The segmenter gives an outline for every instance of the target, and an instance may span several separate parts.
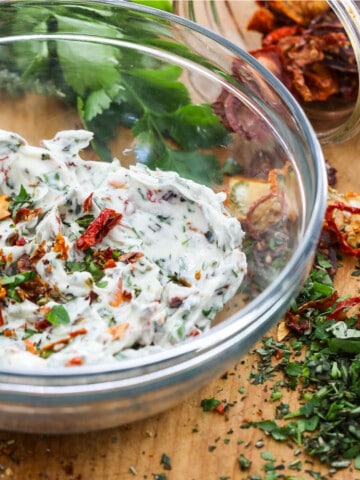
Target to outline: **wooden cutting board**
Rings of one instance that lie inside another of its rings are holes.
[[[254,387],[249,381],[249,376],[256,366],[256,356],[250,352],[236,363],[223,378],[216,379],[209,385],[172,410],[140,422],[105,431],[64,436],[48,436],[0,432],[0,478],[12,478],[18,480],[113,480],[152,479],[183,480],[242,480],[256,474],[263,478],[265,459],[260,455],[270,451],[279,467],[278,473],[287,473],[297,479],[314,479],[310,471],[328,476],[328,469],[302,454],[295,456],[296,445],[290,444],[277,444],[255,428],[245,429],[240,428],[244,420],[274,419],[275,404],[269,401],[271,383]],[[360,162],[357,155],[360,150],[360,135],[344,144],[324,148],[325,157],[338,171],[337,189],[341,191],[360,191]],[[3,104],[0,119],[1,127],[16,130],[34,143],[39,139],[30,137],[35,125],[28,123],[29,119],[16,117],[16,111],[9,117]],[[348,276],[353,262],[346,260],[338,275],[337,286],[341,294],[359,292],[359,279]],[[230,404],[227,415],[203,411],[200,405],[201,399],[213,397]],[[355,480],[360,478],[360,472],[348,470],[335,474],[332,478],[338,479]],[[299,391],[292,391],[283,401],[289,403],[293,410],[298,401]],[[290,469],[281,470],[282,466],[296,460],[302,461],[302,470],[298,472]],[[247,457],[252,463],[249,470],[241,471],[238,460],[239,455]],[[171,463],[171,469],[167,470],[162,462],[164,459]],[[47,138],[47,132],[41,131],[38,137]],[[276,334],[276,327],[269,334]]]

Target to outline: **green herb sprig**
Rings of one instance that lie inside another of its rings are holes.
[[[134,150],[137,161],[145,163],[150,167],[176,171],[182,176],[206,184],[219,183],[222,178],[222,171],[218,161],[211,151],[214,146],[222,146],[229,142],[229,134],[209,105],[192,103],[189,93],[182,80],[183,67],[165,62],[158,57],[144,54],[135,49],[98,42],[68,41],[54,38],[44,41],[15,42],[0,48],[0,88],[11,94],[19,94],[19,88],[9,90],[9,84],[14,85],[13,76],[19,77],[18,86],[23,84],[23,91],[30,91],[61,98],[76,109],[84,127],[95,133],[92,145],[101,160],[112,161],[113,157],[109,145],[121,126],[130,128],[135,139]],[[3,35],[17,33],[25,28],[26,33],[45,34],[49,35],[70,34],[88,35],[126,41],[133,45],[137,42],[152,47],[165,47],[167,51],[177,53],[184,57],[204,63],[202,59],[185,46],[179,44],[165,22],[156,24],[142,12],[133,12],[131,18],[126,10],[84,3],[71,6],[59,5],[22,8],[15,3],[10,6],[6,4],[1,8],[0,21]],[[156,2],[155,7],[169,9],[169,2]],[[12,83],[6,80],[11,77]]]

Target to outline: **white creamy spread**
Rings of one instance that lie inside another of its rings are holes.
[[[7,201],[9,214],[0,220],[0,364],[26,367],[43,366],[49,367],[102,364],[160,351],[208,329],[214,316],[237,291],[246,271],[246,259],[241,247],[243,232],[239,222],[228,214],[223,205],[225,194],[213,192],[210,188],[182,178],[174,172],[153,171],[140,164],[128,168],[121,167],[118,159],[110,163],[82,160],[78,151],[87,147],[92,138],[92,132],[80,130],[59,132],[54,139],[41,142],[43,147],[29,146],[25,140],[16,134],[0,130],[0,192]]]

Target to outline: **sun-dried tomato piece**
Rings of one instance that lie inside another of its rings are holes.
[[[325,215],[326,228],[333,232],[336,236],[339,250],[345,253],[353,256],[360,257],[360,208],[343,203],[343,202],[338,201],[328,205]]]
[[[343,320],[346,316],[346,311],[350,308],[356,305],[360,305],[360,298],[358,295],[357,297],[353,297],[340,302],[338,304],[332,312],[327,318],[330,319],[339,320]],[[358,314],[358,319],[360,315]]]
[[[254,202],[247,212],[246,221],[247,228],[250,234],[255,238],[259,236],[261,237],[265,231],[273,230],[276,225],[284,221],[285,211],[284,199],[281,193],[271,192]]]
[[[280,48],[276,45],[269,45],[262,48],[256,49],[249,52],[265,67],[269,70],[290,90],[292,85],[289,75],[286,70],[284,62],[282,58],[282,52]]]
[[[329,9],[328,3],[324,0],[271,0],[263,2],[259,2],[260,4],[265,5],[278,21],[279,19],[283,22],[290,21],[300,25],[305,25],[316,16]]]
[[[300,314],[310,309],[322,310],[322,311],[326,310],[331,307],[335,303],[338,298],[338,292],[334,291],[331,295],[326,297],[315,300],[311,300],[302,304],[299,308],[296,313]]]
[[[310,320],[309,318],[304,317],[297,315],[293,312],[290,310],[286,312],[285,319],[285,324],[287,328],[301,334],[309,330],[311,325]]]
[[[268,46],[275,44],[277,44],[280,40],[280,39],[297,35],[300,31],[299,27],[296,25],[293,25],[289,26],[284,26],[277,28],[273,30],[263,38],[262,43],[263,47]]]
[[[30,258],[30,260],[32,264],[36,264],[46,253],[45,247],[46,245],[46,241],[42,241],[37,247],[35,251],[33,253]]]
[[[54,351],[54,349],[60,350],[70,343],[72,339],[80,335],[84,335],[87,334],[87,329],[83,327],[71,332],[66,337],[55,340],[44,345],[38,352],[41,356],[44,352]]]
[[[305,315],[307,311],[312,310],[318,310],[322,311],[326,310],[331,307],[335,303],[338,298],[338,294],[336,290],[333,294],[327,297],[316,300],[313,300],[306,302],[300,306],[298,310],[295,312],[291,309],[287,311],[285,318],[285,324],[288,328],[297,332],[301,334],[310,329],[311,325],[309,316]]]
[[[118,281],[118,283],[112,299],[109,304],[113,307],[117,307],[119,306],[124,302],[130,302],[132,298],[132,296],[131,292],[127,291],[128,290],[123,289],[123,285],[121,277]]]
[[[264,144],[268,139],[269,131],[268,127],[260,117],[245,107],[243,103],[238,98],[224,89],[212,105],[212,108],[215,114],[219,116],[223,124],[228,131],[242,133],[244,137],[250,140],[256,140],[260,143]],[[241,75],[241,63],[240,59],[234,59],[233,68],[233,76],[238,80],[238,75]],[[249,86],[249,84],[246,80],[247,86]]]
[[[256,1],[259,6],[248,23],[247,28],[262,34],[262,47],[250,52],[262,63],[274,73],[300,101],[310,102],[327,100],[334,97],[347,101],[356,99],[358,92],[358,80],[357,65],[354,52],[343,26],[336,15],[325,1],[293,0]],[[279,48],[279,50],[265,50],[270,46]]]
[[[46,319],[41,319],[43,320],[36,321],[34,324],[35,329],[38,330],[42,331],[52,326],[52,324]]]
[[[247,30],[254,31],[266,34],[270,32],[275,29],[277,24],[276,22],[276,18],[272,12],[267,8],[261,6],[257,8],[249,21],[247,25]]]
[[[121,221],[122,215],[114,210],[112,209],[106,208],[101,211],[97,218],[90,224],[82,235],[77,239],[76,244],[77,248],[83,251],[101,242],[112,229]]]

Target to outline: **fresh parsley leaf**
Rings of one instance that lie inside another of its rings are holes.
[[[179,108],[166,119],[164,117],[165,123],[162,127],[163,131],[169,133],[167,134],[186,150],[193,150],[199,148],[211,148],[218,145],[225,145],[229,142],[230,138],[229,132],[225,128],[219,121],[219,118],[212,112],[211,108],[208,104],[198,105],[189,104]]]
[[[103,161],[113,161],[110,144],[120,126],[131,128],[135,141],[134,152],[137,160],[151,167],[177,171],[181,175],[201,183],[210,184],[221,181],[222,175],[217,159],[206,150],[226,144],[229,139],[228,133],[208,104],[197,105],[193,103],[188,90],[182,82],[183,68],[177,65],[168,65],[160,59],[123,46],[117,47],[100,43],[52,39],[48,41],[18,42],[6,49],[0,47],[1,67],[7,69],[1,85],[14,93],[14,83],[10,78],[22,79],[26,89],[59,98],[76,108],[84,127],[96,133],[91,147]],[[155,24],[140,11],[130,14],[125,10],[117,10],[110,5],[102,6],[85,3],[71,6],[60,5],[26,8],[26,15],[20,6],[2,7],[2,17],[7,19],[4,25],[4,34],[17,29],[17,25],[26,26],[26,31],[36,33],[74,33],[116,39],[133,41],[156,47],[163,47],[168,51],[199,62],[211,68],[216,69],[187,47],[176,42],[166,23]],[[172,3],[167,0],[149,2],[142,0],[142,3],[166,10],[172,9]]]
[[[63,305],[56,305],[51,308],[51,310],[47,313],[46,318],[50,323],[56,326],[61,325],[66,325],[70,323],[70,317],[67,311]]]
[[[221,402],[218,400],[212,397],[210,398],[202,399],[201,402],[201,406],[203,411],[205,412],[209,412],[215,409]]]
[[[352,338],[332,338],[328,340],[329,347],[331,351],[335,353],[340,352],[344,352],[356,354],[360,354],[360,339]]]
[[[131,73],[122,69],[122,82],[126,87],[127,93],[135,95],[145,114],[151,114],[155,120],[155,115],[162,115],[173,112],[183,105],[190,104],[189,92],[185,86],[179,79],[182,73],[182,68],[175,65],[163,65],[154,65],[153,69],[136,68],[131,69]],[[138,134],[137,129],[132,131],[136,135]]]
[[[64,79],[67,84],[80,96],[89,95],[89,93],[103,89],[111,88],[113,84],[120,82],[120,74],[117,66],[119,51],[113,47],[106,45],[76,42],[57,41],[57,54]]]
[[[21,284],[34,278],[36,274],[34,271],[24,271],[24,272],[16,274],[12,276],[7,276],[0,278],[0,282],[2,286],[8,286],[13,288]]]
[[[27,192],[27,191],[23,185],[22,186],[21,184],[20,189],[18,194],[12,197],[8,207],[10,212],[11,212],[13,218],[15,217],[17,212],[21,207],[28,206],[31,202],[31,194]]]
[[[238,457],[238,463],[241,471],[248,470],[251,466],[252,465],[252,461],[248,459],[245,455],[241,454]]]
[[[176,150],[166,146],[151,132],[147,131],[138,136],[135,148],[136,155],[140,163],[146,163],[152,170],[157,168],[167,171],[174,171],[183,177],[208,185],[215,183],[220,183],[222,178],[220,171],[220,166],[216,157],[212,155],[199,152]]]

